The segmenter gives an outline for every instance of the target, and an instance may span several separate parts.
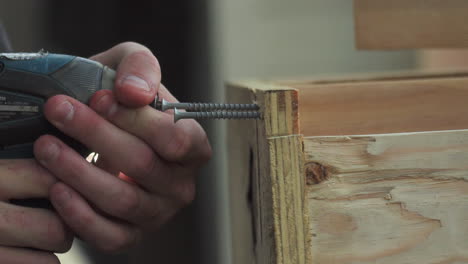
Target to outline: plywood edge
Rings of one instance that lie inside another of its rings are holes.
[[[243,103],[258,103],[262,117],[258,124],[266,137],[287,135],[294,134],[299,134],[300,129],[299,126],[298,101],[298,90],[290,87],[275,84],[271,82],[261,81],[243,81],[245,82],[229,83],[228,88],[232,90],[239,90],[250,91],[254,98],[248,102],[240,102]]]
[[[258,209],[260,236],[263,243],[261,253],[258,257],[260,263],[291,264],[301,264],[309,263],[307,254],[309,239],[307,221],[304,204],[305,194],[304,189],[305,181],[303,169],[302,137],[299,133],[298,96],[298,90],[288,88],[286,89],[255,89],[257,101],[263,114],[263,119],[257,121],[257,145],[256,160],[258,171],[255,187],[258,199]]]
[[[274,137],[268,138],[269,156],[269,174],[271,178],[272,202],[272,217],[274,229],[274,235],[276,250],[276,263],[281,264],[302,264],[311,263],[311,256],[310,252],[311,238],[308,221],[308,213],[305,201],[305,192],[304,163],[302,151],[302,136],[298,135],[289,135],[291,136]]]
[[[244,103],[257,102],[263,115],[262,119],[244,122],[243,120],[230,122],[229,127],[230,148],[229,165],[230,177],[238,177],[230,180],[231,188],[231,199],[233,226],[233,236],[234,252],[244,255],[235,257],[236,263],[279,264],[303,264],[310,263],[309,245],[308,226],[304,192],[305,181],[303,170],[302,136],[299,134],[297,100],[298,93],[296,89],[259,82],[228,84],[228,100],[240,100]],[[241,230],[242,224],[246,225],[245,230]]]

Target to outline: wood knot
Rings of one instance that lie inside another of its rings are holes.
[[[326,167],[325,167],[321,164],[314,162],[310,162],[306,164],[305,163],[306,183],[308,185],[318,184],[328,179],[328,173]]]

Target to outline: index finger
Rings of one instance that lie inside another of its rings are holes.
[[[118,127],[136,136],[148,144],[164,161],[174,162],[181,165],[187,165],[197,167],[207,161],[211,156],[211,148],[206,133],[198,123],[193,120],[184,120],[174,123],[173,116],[163,112],[157,111],[148,106],[135,109],[123,107],[117,103],[113,97],[111,92],[107,91],[95,95],[89,104],[91,108]]]

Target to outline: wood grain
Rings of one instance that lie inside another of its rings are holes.
[[[460,75],[453,77],[427,76],[423,78],[417,77],[413,79],[409,77],[393,80],[384,78],[366,81],[320,82],[302,82],[290,83],[290,86],[299,90],[299,100],[300,132],[306,136],[321,136],[390,133],[462,129],[468,128],[468,109],[467,105],[468,91],[468,77]]]
[[[323,172],[327,177],[318,184],[308,180],[307,194],[310,216],[310,227],[313,233],[312,255],[315,263],[468,263],[468,164],[468,130],[356,136],[311,137],[304,138],[306,166],[319,164],[323,166]],[[308,177],[314,177],[314,171],[309,171]]]
[[[258,102],[264,117],[254,122],[235,121],[229,124],[229,137],[230,141],[229,170],[231,197],[233,249],[233,263],[303,264],[310,263],[308,226],[304,197],[305,179],[303,175],[303,165],[302,138],[299,134],[297,100],[297,90],[276,85],[256,82],[247,82],[240,84],[234,84],[229,87],[229,100],[243,99],[243,102]]]
[[[229,169],[233,247],[233,263],[279,264],[388,263],[429,264],[468,263],[468,138],[468,109],[465,102],[468,97],[468,77],[463,73],[396,78],[385,77],[333,81],[246,82],[229,86],[229,101],[259,103],[264,118],[254,121],[233,121],[229,123]]]
[[[468,23],[466,23],[466,19],[468,12],[468,1],[464,0],[354,0],[355,17],[356,45],[359,49],[409,49],[432,48],[464,48],[468,47]]]
[[[308,219],[304,217],[305,207],[304,194],[305,180],[303,176],[303,171],[302,138],[299,136],[288,136],[269,138],[270,168],[271,186],[272,192],[274,233],[276,244],[276,262],[260,262],[263,263],[300,264],[310,263],[310,257],[307,246],[311,240],[307,227]]]

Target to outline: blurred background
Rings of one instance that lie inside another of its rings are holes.
[[[352,0],[255,0],[203,0],[193,1],[131,0],[72,1],[46,0],[0,0],[0,18],[9,33],[15,51],[35,52],[42,48],[50,52],[72,54],[86,57],[105,50],[122,41],[136,41],[149,47],[159,59],[163,74],[163,83],[182,101],[224,101],[224,82],[247,79],[280,79],[303,78],[319,75],[336,75],[360,72],[404,71],[418,67],[422,62],[430,64],[433,57],[422,59],[421,54],[409,51],[399,52],[372,52],[355,50],[354,41]],[[226,152],[225,122],[211,121],[202,124],[207,131],[214,149],[213,159],[200,173],[198,180],[198,195],[194,204],[180,213],[174,220],[157,233],[147,235],[142,246],[131,251],[117,255],[107,255],[97,252],[76,241],[71,252],[60,256],[63,264],[112,263],[231,263],[230,225],[237,217],[229,213],[226,171]]]

